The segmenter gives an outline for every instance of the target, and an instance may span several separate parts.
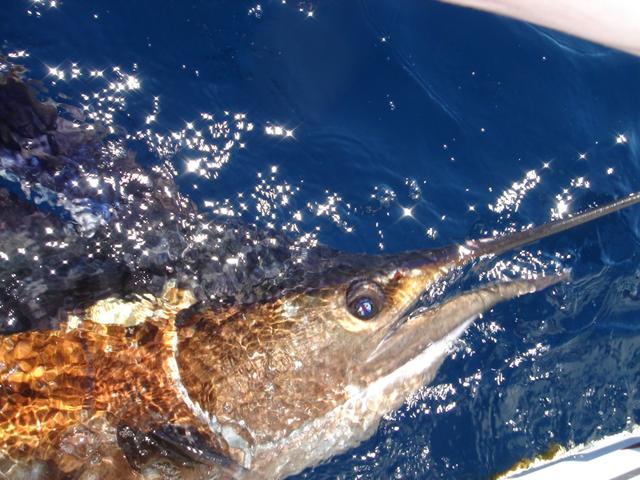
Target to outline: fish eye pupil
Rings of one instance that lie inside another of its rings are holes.
[[[349,313],[357,319],[367,321],[372,319],[378,315],[382,309],[384,304],[384,293],[381,287],[375,282],[364,280],[357,280],[352,283],[347,290],[346,295],[346,305]]]
[[[374,315],[375,311],[375,307],[372,300],[367,297],[363,297],[356,301],[354,308],[356,313],[359,318],[364,319],[369,319]]]

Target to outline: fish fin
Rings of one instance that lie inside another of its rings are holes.
[[[166,424],[144,432],[128,425],[120,425],[117,429],[117,442],[132,468],[147,477],[194,479],[202,478],[221,479],[242,479],[255,478],[249,471],[219,451],[206,436],[192,427],[172,424]]]

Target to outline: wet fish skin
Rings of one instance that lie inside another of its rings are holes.
[[[213,275],[209,288],[227,293],[222,302],[193,304],[203,298],[177,275],[163,291],[144,292],[145,281],[140,282],[140,293],[129,298],[97,298],[82,311],[67,312],[55,328],[0,336],[0,473],[11,478],[243,478],[283,478],[344,451],[371,435],[382,417],[431,380],[448,353],[450,342],[459,337],[478,315],[500,302],[543,289],[568,278],[566,274],[488,285],[456,295],[429,308],[413,309],[421,294],[480,257],[498,255],[640,202],[637,193],[604,207],[509,236],[472,241],[439,249],[387,255],[344,254],[321,246],[294,262],[287,247],[269,251],[266,277],[258,255],[249,273],[229,270]],[[230,234],[221,243],[226,252],[256,245],[236,240],[247,233],[239,224],[227,224]],[[363,319],[353,305],[366,296],[374,315]],[[206,251],[194,252],[192,266],[207,267],[199,264]],[[20,162],[13,173],[28,173]],[[170,265],[179,268],[180,256]],[[92,237],[78,235],[80,243]]]
[[[448,353],[449,343],[463,333],[476,317],[497,303],[545,288],[567,278],[566,274],[496,284],[461,293],[440,304],[413,312],[413,304],[430,285],[446,280],[451,273],[479,257],[506,251],[640,202],[640,195],[633,196],[575,217],[504,237],[433,250],[387,255],[343,255],[341,266],[315,285],[287,291],[275,300],[196,312],[184,318],[178,328],[175,323],[177,313],[193,302],[192,293],[169,287],[161,300],[149,295],[138,309],[129,309],[131,325],[113,325],[108,302],[57,330],[14,334],[0,338],[0,441],[11,469],[46,462],[48,476],[93,471],[96,451],[79,449],[78,431],[85,425],[101,424],[102,441],[96,440],[95,449],[111,452],[111,457],[98,456],[101,464],[119,465],[125,475],[156,468],[182,454],[189,437],[198,439],[199,448],[185,450],[193,455],[175,468],[185,468],[185,476],[195,468],[207,468],[207,475],[286,477],[358,444],[375,430],[383,414],[398,407],[406,397],[431,380]],[[125,462],[114,431],[124,427],[151,437],[164,430],[186,432],[146,457],[147,463]],[[348,302],[362,285],[381,293],[374,317],[360,320]]]

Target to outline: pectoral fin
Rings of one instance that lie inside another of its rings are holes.
[[[239,479],[256,478],[250,472],[217,450],[205,435],[188,426],[174,425],[164,425],[147,432],[143,432],[127,425],[120,425],[117,430],[117,436],[118,444],[133,469],[143,474],[144,477],[167,479],[171,478],[192,479]]]

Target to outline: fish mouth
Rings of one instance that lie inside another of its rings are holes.
[[[547,276],[540,276],[489,285],[458,294],[438,305],[427,308],[415,308],[416,302],[425,291],[426,286],[436,284],[455,269],[469,264],[475,259],[487,256],[495,256],[524,246],[640,203],[640,193],[633,193],[626,197],[597,208],[590,209],[576,215],[560,219],[529,229],[525,229],[508,235],[468,241],[460,245],[454,245],[434,250],[410,252],[388,259],[409,273],[414,279],[403,287],[402,295],[408,302],[386,328],[374,334],[370,340],[364,360],[365,367],[377,374],[383,374],[398,368],[416,357],[431,345],[449,336],[453,332],[464,332],[462,325],[469,325],[479,315],[500,302],[549,287],[570,277],[569,271]]]
[[[478,316],[498,303],[512,299],[522,295],[540,291],[570,278],[570,270],[565,270],[558,274],[549,275],[528,279],[521,279],[485,285],[469,291],[463,292],[441,303],[431,306],[417,306],[417,301],[407,308],[386,328],[372,341],[372,347],[364,361],[368,369],[375,371],[375,375],[385,375],[401,367],[426,351],[429,347],[446,339],[453,341],[462,335]]]

